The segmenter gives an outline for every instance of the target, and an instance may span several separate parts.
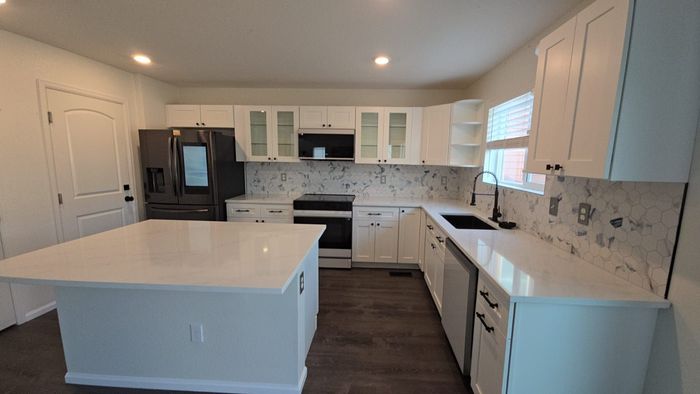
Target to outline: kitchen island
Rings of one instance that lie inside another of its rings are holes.
[[[0,280],[55,286],[60,326],[67,368],[66,383],[106,386],[201,391],[262,393],[301,393],[306,376],[305,359],[315,331],[318,308],[318,241],[326,226],[281,224],[254,225],[242,223],[149,220],[0,261]]]

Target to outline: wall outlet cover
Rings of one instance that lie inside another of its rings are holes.
[[[550,198],[549,207],[549,215],[553,216],[557,216],[558,214],[559,197],[552,197]]]
[[[446,176],[442,176],[441,179],[441,184],[443,185],[447,185],[448,178]]]
[[[204,341],[204,335],[203,324],[199,323],[191,323],[190,326],[190,336],[191,342],[198,343],[203,343]]]
[[[579,205],[578,214],[578,218],[577,220],[579,224],[584,225],[588,225],[589,223],[591,212],[591,205],[587,203],[580,203]]]
[[[287,174],[285,173],[281,173],[280,176],[281,181],[283,181],[283,182],[287,180]]]
[[[381,175],[380,178],[380,183],[382,184],[386,184],[386,177],[385,175]]]

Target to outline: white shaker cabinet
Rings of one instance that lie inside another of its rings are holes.
[[[416,139],[414,131],[421,132],[414,127],[414,116],[415,108],[385,107],[357,107],[356,112],[356,124],[355,163],[417,164],[416,149],[414,145],[420,143],[420,139]]]
[[[299,114],[298,107],[250,106],[238,106],[236,110],[237,114],[236,131],[237,142],[244,147],[245,161],[274,162],[298,162],[298,138],[297,131],[299,127]]]
[[[383,263],[397,263],[399,228],[399,209],[390,207],[355,207],[353,210],[353,233],[352,260],[356,262]]]
[[[375,222],[374,257],[374,262],[381,263],[398,263],[398,257],[397,253],[398,249],[399,221],[379,220]]]
[[[451,123],[451,104],[445,104],[423,108],[423,115],[420,158],[421,164],[430,165],[441,165],[445,166],[449,164],[450,133]]]
[[[528,172],[547,173],[622,181],[687,182],[698,120],[700,67],[700,56],[688,55],[689,48],[695,48],[693,38],[700,35],[700,26],[682,2],[664,2],[621,0],[597,0],[539,43],[533,119],[527,166]]]
[[[200,127],[223,128],[234,128],[234,108],[230,105],[166,105],[166,122],[169,127]]]
[[[399,219],[398,252],[398,263],[420,263],[420,253],[421,249],[420,244],[423,239],[421,236],[421,219],[422,209],[418,208],[400,208]]]
[[[226,202],[227,214],[227,221],[232,222],[267,223],[293,223],[293,211],[292,204],[259,204],[235,202]]]
[[[355,129],[355,107],[341,106],[302,106],[299,111],[300,123],[300,128],[309,129],[322,129],[326,128],[333,129]]]

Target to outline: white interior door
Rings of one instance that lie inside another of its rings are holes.
[[[5,282],[0,282],[0,330],[8,327],[16,323],[14,306],[13,303],[11,289],[9,283]],[[1,235],[0,238],[0,260],[4,259],[4,250]]]
[[[124,185],[132,185],[129,163],[127,143],[127,128],[122,104],[49,88],[47,92],[48,107],[52,115],[51,132],[52,145],[60,207],[60,217],[63,240],[67,241],[129,224],[134,221],[133,202],[126,202],[124,198],[132,192],[124,192]]]

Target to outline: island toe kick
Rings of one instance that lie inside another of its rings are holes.
[[[307,373],[305,359],[315,331],[318,308],[318,250],[316,246],[282,294],[243,292],[128,289],[58,286],[56,290],[61,333],[67,367],[66,382],[73,384],[154,389],[248,393],[301,393]]]

